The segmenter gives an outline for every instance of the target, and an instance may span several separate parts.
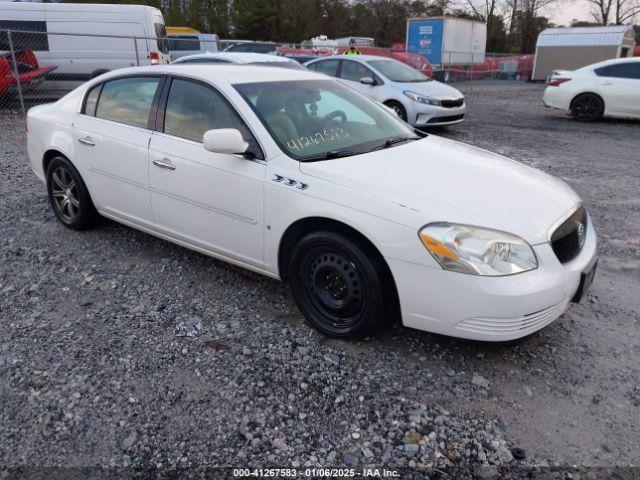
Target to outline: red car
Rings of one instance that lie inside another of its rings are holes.
[[[53,66],[40,67],[36,58],[31,50],[24,49],[15,52],[16,68],[19,78],[22,91],[26,91],[43,82],[46,74],[57,68]],[[0,96],[11,95],[15,95],[18,91],[18,87],[14,73],[12,61],[12,56],[10,51],[0,51]]]

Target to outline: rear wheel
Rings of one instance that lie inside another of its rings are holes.
[[[571,105],[571,112],[574,119],[579,121],[588,122],[594,121],[600,118],[604,111],[604,103],[601,97],[592,93],[586,93],[578,96],[574,99]]]
[[[83,180],[78,172],[68,159],[58,155],[50,161],[47,170],[47,189],[50,202],[57,217],[66,227],[77,230],[87,229],[94,225],[98,216]]]
[[[291,289],[298,306],[308,321],[325,334],[336,337],[357,337],[372,333],[386,323],[389,307],[394,297],[387,287],[385,267],[379,257],[368,252],[351,239],[337,233],[328,231],[308,233],[296,246],[290,266],[289,276]]]
[[[405,109],[403,105],[400,103],[396,101],[386,101],[385,105],[393,109],[398,116],[400,118],[404,121],[406,122],[407,120],[407,114]]]

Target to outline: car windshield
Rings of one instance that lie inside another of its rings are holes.
[[[420,138],[410,126],[398,119],[396,115],[387,108],[332,80],[303,80],[291,81],[238,84],[233,86],[250,105],[282,150],[290,156],[302,161],[314,161],[364,153],[381,148],[385,148],[401,142]]]
[[[431,79],[421,72],[407,65],[395,60],[374,60],[368,62],[371,66],[375,68],[386,77],[393,82],[411,83],[418,82],[424,82],[431,81]]]

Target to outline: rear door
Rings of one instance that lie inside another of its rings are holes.
[[[150,119],[156,120],[153,106],[159,95],[163,76],[146,76],[123,77],[107,81],[92,88],[85,97],[83,108],[74,121],[74,137],[76,153],[88,170],[84,174],[95,205],[98,209],[126,221],[153,227],[153,223],[148,186],[148,148],[151,136]]]
[[[599,78],[599,89],[604,99],[607,111],[612,114],[621,115],[640,116],[640,62],[624,62],[610,65],[594,70]]]
[[[308,66],[310,70],[337,78],[339,69],[340,60],[336,59],[328,59],[315,62]]]

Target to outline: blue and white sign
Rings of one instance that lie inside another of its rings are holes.
[[[432,19],[428,20],[409,20],[407,35],[407,51],[410,53],[415,53],[420,55],[427,59],[433,65],[439,65],[442,61],[442,48],[444,23],[444,19]]]

